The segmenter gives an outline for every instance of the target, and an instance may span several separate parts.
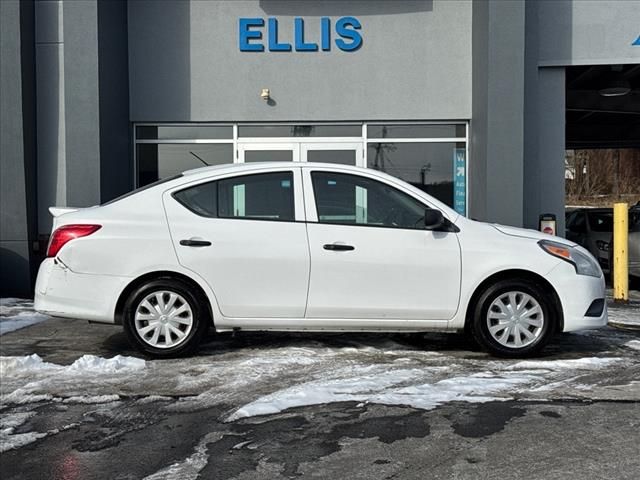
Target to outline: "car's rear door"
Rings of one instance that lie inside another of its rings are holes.
[[[196,272],[208,282],[214,293],[222,313],[227,317],[242,318],[270,317],[293,318],[304,316],[308,284],[310,263],[302,200],[300,168],[292,168],[273,171],[261,171],[231,175],[211,181],[204,180],[164,193],[164,205],[173,242],[181,265]]]
[[[455,233],[443,231],[429,231],[424,228],[425,205],[410,195],[386,183],[363,176],[327,170],[303,169],[311,260],[311,275],[306,316],[310,318],[436,320],[449,320],[457,310],[460,295],[461,257],[459,243]]]

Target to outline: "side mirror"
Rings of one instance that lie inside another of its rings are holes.
[[[434,230],[439,228],[443,225],[445,221],[442,212],[438,210],[429,208],[425,210],[424,220],[425,224],[425,229],[430,230]]]

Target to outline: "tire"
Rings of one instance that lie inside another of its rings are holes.
[[[530,357],[540,351],[547,343],[555,330],[554,325],[556,321],[554,305],[549,295],[536,283],[526,280],[511,279],[499,281],[485,289],[479,297],[474,307],[470,328],[473,337],[483,349],[496,356],[515,358]],[[515,308],[510,307],[515,303]]]
[[[169,358],[186,355],[195,352],[208,328],[212,324],[206,305],[206,299],[194,291],[192,287],[183,281],[168,276],[146,282],[131,293],[124,305],[123,318],[124,329],[130,343],[137,349],[146,355],[155,358]]]

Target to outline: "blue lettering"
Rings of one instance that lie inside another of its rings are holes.
[[[250,40],[255,39],[262,39],[262,31],[251,31],[250,28],[255,27],[264,27],[264,20],[261,18],[239,18],[239,45],[240,51],[249,51],[260,52],[264,51],[264,46],[259,43],[250,43]]]
[[[315,43],[305,43],[304,38],[304,21],[301,17],[297,17],[294,22],[295,30],[295,47],[296,51],[317,51],[319,46]]]
[[[360,48],[363,42],[362,36],[357,30],[361,30],[361,24],[355,17],[341,17],[336,23],[336,32],[341,38],[336,40],[336,44],[342,51],[354,51]],[[351,42],[347,42],[343,39],[351,40]]]
[[[321,17],[321,47],[323,51],[330,51],[331,47],[330,48],[331,42],[331,22],[330,18],[326,17]]]
[[[268,23],[269,51],[291,51],[291,44],[285,42],[283,43],[278,43],[278,22],[276,18],[269,18]]]

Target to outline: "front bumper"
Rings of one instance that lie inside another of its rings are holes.
[[[547,278],[556,290],[562,306],[564,317],[564,332],[597,328],[607,325],[608,315],[606,301],[604,276],[602,274],[599,278],[576,274],[574,267],[566,262],[562,262],[548,274]],[[596,299],[605,299],[602,311],[599,316],[586,315],[593,303]]]
[[[36,283],[34,307],[37,312],[58,317],[89,320],[104,323],[115,323],[114,313],[117,300],[119,295],[131,279],[123,277],[104,275],[82,274],[74,272],[55,259],[47,257],[40,266]]]

